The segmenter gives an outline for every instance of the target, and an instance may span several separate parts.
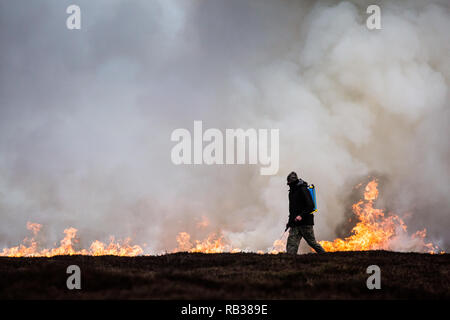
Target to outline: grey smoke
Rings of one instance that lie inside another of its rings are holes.
[[[320,212],[316,219],[316,238],[333,240],[347,215],[351,184],[367,180],[367,175],[376,173],[382,181],[378,206],[401,215],[408,213],[406,221],[411,232],[427,227],[429,239],[438,243],[447,251],[450,246],[450,191],[449,106],[450,56],[450,10],[448,1],[376,1],[382,11],[382,30],[367,30],[365,8],[374,1],[281,1],[78,1],[82,14],[82,30],[70,31],[65,28],[66,8],[71,1],[1,1],[0,8],[0,247],[17,245],[27,234],[26,221],[42,223],[49,245],[61,238],[63,229],[72,226],[79,229],[82,245],[114,235],[118,238],[132,237],[136,244],[147,244],[146,253],[175,249],[177,232],[190,232],[193,239],[202,239],[210,232],[223,232],[234,246],[252,250],[267,249],[281,234],[287,219],[287,189],[284,176],[295,169],[304,180],[317,185]],[[177,128],[192,129],[194,120],[202,120],[205,128],[280,128],[280,171],[276,177],[259,176],[259,166],[174,166],[170,160],[170,133]],[[206,216],[211,225],[203,229],[196,226]]]

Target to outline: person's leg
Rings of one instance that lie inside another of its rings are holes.
[[[286,245],[286,252],[290,254],[297,254],[300,241],[301,241],[302,235],[299,226],[294,226],[289,229],[289,234]]]
[[[300,229],[302,235],[305,239],[309,246],[313,248],[317,253],[324,253],[325,251],[321,245],[316,241],[314,234],[313,226],[311,225],[307,225],[305,226],[301,226]]]

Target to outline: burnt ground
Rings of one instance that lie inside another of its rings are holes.
[[[159,256],[126,257],[104,256],[99,257],[85,256],[60,256],[49,258],[0,258],[0,299],[450,299],[450,254],[437,255],[378,251],[367,252],[347,252],[290,256],[286,254],[270,255],[262,255],[250,253],[222,254],[178,253]],[[81,290],[68,290],[66,286],[67,277],[66,268],[74,264],[81,268]],[[367,290],[366,281],[370,275],[366,273],[366,267],[376,264],[381,268],[381,290]]]

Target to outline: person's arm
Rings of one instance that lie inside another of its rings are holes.
[[[287,222],[285,231],[290,227],[293,225],[295,217],[293,210],[291,208],[291,204],[290,202],[289,209],[289,213],[288,222]]]
[[[294,225],[294,222],[296,218],[299,214],[299,206],[298,197],[294,196],[289,196],[289,215],[288,222],[286,225],[286,229],[285,231],[290,227]]]

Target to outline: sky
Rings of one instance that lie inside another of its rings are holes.
[[[341,234],[352,204],[360,196],[353,187],[375,176],[380,184],[379,207],[402,216],[412,233],[426,228],[429,239],[447,251],[450,247],[450,189],[449,106],[450,60],[450,8],[447,1],[319,1],[195,0],[125,1],[115,0],[75,1],[81,10],[81,30],[68,30],[66,8],[75,2],[43,0],[0,0],[0,226],[0,247],[16,245],[27,235],[26,221],[43,223],[43,240],[50,244],[60,240],[66,227],[78,228],[81,247],[96,239],[107,240],[110,234],[120,238],[130,237],[149,253],[174,249],[178,232],[189,232],[194,239],[202,239],[212,232],[222,233],[233,246],[251,250],[265,250],[282,234],[288,217],[286,175],[294,170],[305,180],[317,187],[319,213],[314,221],[317,240],[332,240]],[[203,128],[279,129],[280,157],[279,171],[276,175],[262,176],[258,165],[174,165],[171,160],[171,133],[180,127],[192,131],[195,120],[203,121]],[[381,30],[369,30],[366,26],[368,4],[378,4],[381,9]],[[209,226],[199,228],[199,223],[206,220]]]

